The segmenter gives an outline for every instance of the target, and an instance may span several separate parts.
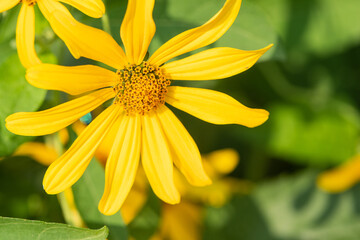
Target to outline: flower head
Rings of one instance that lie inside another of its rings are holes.
[[[9,130],[19,135],[42,135],[52,133],[67,126],[108,100],[113,99],[112,104],[91,122],[68,150],[48,168],[43,181],[45,190],[50,194],[61,192],[68,188],[80,178],[101,142],[110,142],[112,146],[105,168],[105,190],[98,209],[108,215],[116,213],[123,203],[133,184],[140,157],[146,175],[155,194],[167,203],[173,204],[180,202],[180,195],[174,183],[173,162],[191,184],[198,186],[208,185],[211,181],[206,174],[203,168],[199,151],[194,141],[185,128],[172,112],[164,103],[166,102],[203,120],[216,124],[239,124],[251,127],[257,126],[268,120],[268,111],[248,108],[226,94],[210,90],[189,87],[169,86],[175,80],[205,80],[225,78],[246,70],[252,66],[271,46],[256,51],[244,51],[231,48],[216,48],[204,51],[176,61],[165,63],[172,58],[212,43],[222,36],[235,20],[241,4],[241,0],[227,0],[222,9],[212,18],[202,26],[186,31],[172,38],[161,47],[145,62],[144,58],[156,29],[152,16],[154,0],[128,0],[128,6],[120,32],[125,48],[126,54],[110,35],[100,30],[86,26],[70,18],[63,18],[64,13],[60,11],[53,12],[52,17],[63,21],[64,26],[69,27],[55,29],[68,45],[76,46],[70,42],[77,42],[76,47],[69,49],[75,57],[81,56],[102,62],[117,70],[113,71],[91,65],[68,67],[46,64],[40,64],[29,69],[26,76],[28,81],[35,86],[46,89],[59,90],[75,95],[91,92],[76,99],[47,110],[34,113],[16,113],[6,119],[6,125]]]
[[[50,23],[52,25],[56,25],[61,28],[63,22],[54,20],[52,17],[52,11],[62,11],[65,18],[71,16],[68,10],[60,3],[56,0],[1,0],[0,5],[0,12],[3,12],[12,8],[18,4],[22,4],[17,23],[16,34],[16,43],[20,60],[24,67],[28,68],[41,62],[36,53],[34,45],[35,37],[35,13],[34,8],[37,3],[41,11],[45,17]],[[78,9],[88,15],[97,18],[101,17],[105,11],[105,6],[101,0],[61,0],[64,2]]]

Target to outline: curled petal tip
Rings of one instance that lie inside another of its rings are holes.
[[[208,178],[204,179],[200,182],[201,181],[196,182],[192,182],[191,184],[198,187],[202,187],[207,186],[212,184],[212,180],[211,179],[207,177]]]
[[[177,195],[175,198],[175,195],[173,199],[169,199],[166,201],[168,204],[172,204],[172,205],[180,203],[181,197],[180,199],[180,195]]]
[[[253,116],[254,118],[252,124],[250,124],[246,127],[253,128],[259,126],[266,122],[269,118],[269,112],[263,109],[253,109],[257,116]]]
[[[267,51],[275,45],[273,44],[269,44],[269,45],[261,49],[261,51],[265,53]]]

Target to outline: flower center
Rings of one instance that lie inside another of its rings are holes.
[[[149,111],[165,103],[165,96],[167,92],[167,87],[171,84],[170,80],[166,79],[165,75],[162,69],[154,66],[145,61],[138,65],[129,65],[122,69],[117,71],[119,78],[119,83],[113,87],[114,90],[117,94],[114,101],[114,104],[121,104],[127,114],[139,114],[143,115]]]
[[[36,0],[20,0],[20,2],[24,2],[29,6],[34,6],[36,4]]]

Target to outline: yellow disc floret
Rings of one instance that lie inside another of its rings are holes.
[[[22,0],[19,2],[24,2],[25,3],[29,6],[32,6],[36,4],[36,0]]]
[[[117,104],[121,104],[128,115],[136,113],[142,115],[153,109],[156,109],[160,105],[165,103],[165,96],[167,92],[167,88],[170,84],[170,80],[166,79],[164,72],[160,67],[153,66],[144,61],[139,65],[129,65],[122,69],[117,71],[119,78],[119,83],[113,87],[114,90],[117,94],[114,103]]]

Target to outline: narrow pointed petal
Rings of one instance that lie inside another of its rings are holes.
[[[203,167],[200,153],[197,147],[195,142],[182,124],[174,114],[163,104],[156,112],[157,115],[160,121],[170,147],[171,147],[172,151],[176,157],[173,158],[176,165],[185,176],[189,182],[193,185],[199,186],[203,186],[211,184],[211,181],[205,172]]]
[[[8,10],[12,8],[20,2],[20,0],[1,0],[0,3],[0,12],[3,12]]]
[[[327,192],[334,193],[340,193],[345,191],[349,189],[353,186],[360,181],[360,176],[359,172],[360,166],[360,155],[356,155],[348,160],[343,164],[333,169],[331,169],[320,174],[317,179],[317,186],[323,190]]]
[[[24,3],[21,8],[18,19],[16,30],[16,44],[19,57],[22,64],[26,69],[30,67],[41,63],[41,62],[36,53],[34,44],[35,38],[35,17],[34,8]]]
[[[239,162],[240,157],[237,151],[229,148],[230,149],[223,149],[214,151],[202,158],[207,160],[204,162],[206,162],[213,173],[213,175],[212,179],[217,178],[217,179],[223,177],[228,174],[229,174],[233,171],[234,171]]]
[[[161,199],[166,202],[172,204],[178,203],[180,200],[180,196],[175,186],[173,176],[173,165],[170,151],[167,145],[166,139],[159,121],[154,113],[150,112],[142,117],[142,150],[141,154],[143,167],[154,193]]]
[[[49,194],[56,194],[65,190],[70,187],[80,178],[87,167],[97,148],[105,134],[109,130],[116,119],[119,116],[120,110],[119,106],[112,105],[99,115],[78,137],[69,149],[47,169],[43,181],[44,190]]]
[[[121,121],[120,120],[122,119],[119,119],[119,120],[115,122],[113,126],[113,130],[109,131],[104,138],[98,148],[95,154],[95,156],[105,167],[110,151],[111,153],[112,146],[114,142],[117,135],[117,131],[120,125]]]
[[[176,80],[210,80],[226,78],[240,73],[248,69],[255,64],[255,62],[273,45],[270,45],[262,49],[253,51],[245,51],[232,48],[216,48],[210,49],[180,60],[171,62],[163,66],[169,79]]]
[[[27,70],[26,78],[29,83],[36,87],[51,90],[59,90],[74,95],[80,94],[97,89],[114,86],[117,81],[118,76],[113,72],[104,68],[92,65],[76,66],[62,66],[51,64],[40,64]]]
[[[235,20],[240,9],[241,0],[227,0],[223,7],[216,15],[203,25],[199,27],[192,29],[186,31],[174,37],[164,44],[150,57],[149,61],[150,63],[158,66],[167,61],[175,57],[180,55],[197,49],[208,45],[214,42],[222,36],[229,28]]]
[[[28,156],[30,157],[39,163],[48,166],[58,158],[58,155],[55,149],[55,148],[52,147],[40,142],[27,142],[19,146],[13,154],[13,156]]]
[[[102,0],[60,0],[60,1],[68,4],[76,8],[80,11],[91,17],[96,18],[100,18],[105,12],[105,6]]]
[[[105,189],[101,201],[100,199],[99,208],[100,212],[106,215],[112,215],[119,211],[131,188],[134,182],[140,158],[141,130],[141,121],[140,116],[124,116],[118,129],[114,129],[117,133],[113,146],[106,164],[105,175]]]
[[[120,69],[127,64],[126,56],[122,49],[112,37],[107,33],[101,30],[83,24],[74,19],[66,8],[61,4],[52,0],[47,0],[45,4],[43,0],[38,2],[40,9],[46,18],[50,23],[52,28],[57,35],[64,41],[72,55],[76,58],[84,57],[101,62],[116,69]]]
[[[103,89],[67,102],[47,110],[36,112],[21,112],[13,114],[6,118],[6,126],[8,130],[18,135],[31,136],[39,136],[53,133],[71,124],[109,99],[114,97],[115,93],[112,89],[108,88],[107,89]]]
[[[143,168],[138,168],[138,170],[136,174],[135,180],[131,190],[128,195],[121,208],[121,214],[125,224],[127,225],[138,215],[145,205],[148,198],[148,181],[144,172]]]
[[[269,113],[265,110],[261,109],[254,109],[246,107],[228,95],[220,92],[205,89],[184,87],[168,87],[168,91],[166,101],[167,102],[177,108],[205,121],[215,124],[238,124],[250,127],[255,127],[265,122],[268,118]]]
[[[147,52],[150,43],[155,33],[155,24],[152,16],[155,0],[129,0],[127,10],[123,21],[121,27],[121,37],[125,47],[127,57],[129,62],[133,64],[140,64],[144,58]]]

